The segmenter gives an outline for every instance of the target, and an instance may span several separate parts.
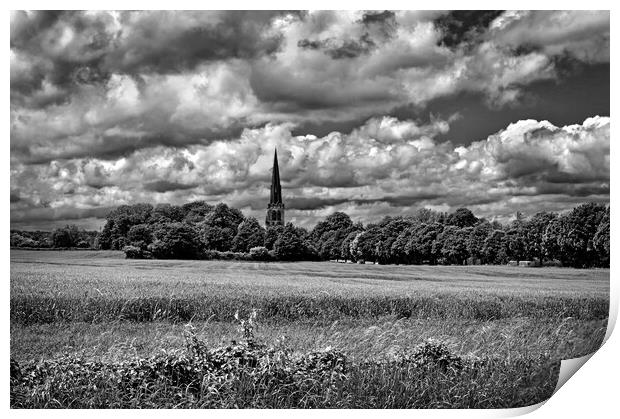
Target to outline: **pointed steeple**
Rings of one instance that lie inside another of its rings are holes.
[[[277,150],[275,150],[272,174],[272,179],[270,193],[270,202],[267,207],[266,224],[267,227],[280,225],[284,225],[284,219],[285,207],[282,198],[282,194],[277,156]]]
[[[279,169],[277,157],[277,148],[274,153],[274,158],[272,174],[272,178],[270,198],[270,204],[282,204],[282,197],[281,186],[280,182]]]

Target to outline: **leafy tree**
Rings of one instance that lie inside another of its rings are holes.
[[[18,233],[15,232],[11,234],[10,239],[10,246],[13,247],[24,247],[31,248],[38,247],[36,241],[28,237],[23,236]]]
[[[482,258],[484,263],[499,264],[504,264],[508,261],[506,237],[506,233],[502,230],[495,229],[489,234],[485,240],[482,250]]]
[[[101,249],[112,249],[112,239],[113,241],[112,233],[112,229],[114,224],[108,219],[102,230],[99,234],[96,241],[96,248]]]
[[[598,266],[609,267],[610,263],[610,217],[609,206],[607,209],[599,224],[593,239],[593,245],[598,254]]]
[[[52,232],[44,231],[28,231],[10,230],[11,236],[11,246],[14,247],[48,248],[52,246]],[[90,232],[87,234],[94,235],[96,232]]]
[[[417,229],[419,229],[420,225],[414,225],[402,231],[396,238],[393,242],[390,250],[391,258],[393,262],[401,264],[412,263],[412,259],[407,252],[407,245],[411,240]]]
[[[491,226],[492,226],[494,230],[503,230],[504,228],[504,227],[499,221],[495,220],[491,222]]]
[[[75,247],[80,240],[80,233],[78,229],[75,225],[68,225],[64,227],[56,229],[52,234],[52,239],[53,247],[64,248]]]
[[[265,230],[254,217],[249,217],[239,224],[236,235],[233,239],[232,244],[232,250],[236,252],[248,252],[251,248],[263,246],[265,239]]]
[[[566,248],[565,251],[571,255],[574,261],[573,267],[590,267],[599,265],[598,256],[599,256],[594,244],[594,239],[599,226],[602,221],[608,213],[607,209],[604,205],[595,203],[587,203],[578,206],[568,213],[567,222],[565,226],[567,230],[563,242]]]
[[[506,232],[505,238],[507,246],[508,257],[517,261],[530,259],[527,249],[528,246],[527,241],[527,226],[521,217],[513,222]]]
[[[439,234],[438,239],[442,246],[441,249],[441,254],[447,263],[452,264],[462,264],[468,258],[467,244],[468,238],[472,229],[471,228],[460,228],[454,225],[449,225]]]
[[[542,262],[545,258],[545,250],[543,244],[543,237],[546,229],[549,224],[558,217],[556,214],[543,211],[535,214],[533,217],[526,222],[525,233],[525,247],[528,258],[537,258]]]
[[[548,259],[561,261],[563,263],[567,260],[563,253],[562,245],[560,244],[559,237],[563,234],[564,230],[565,216],[559,216],[549,222],[546,227],[542,237],[542,244],[545,255]]]
[[[469,209],[465,208],[458,208],[455,212],[449,215],[446,221],[446,224],[456,226],[462,228],[467,227],[471,227],[477,224],[478,219]]]
[[[126,237],[122,236],[118,236],[112,240],[111,249],[118,250],[122,250],[125,246],[129,245],[129,241]]]
[[[317,250],[318,254],[321,259],[336,259],[340,257],[342,244],[348,234],[356,228],[348,215],[341,212],[336,212],[326,217],[324,221],[319,222],[309,234],[309,240]]]
[[[274,250],[276,257],[280,260],[287,260],[291,261],[296,260],[302,260],[306,257],[307,249],[304,242],[306,238],[302,229],[296,228],[290,221],[282,230],[274,244]]]
[[[280,233],[284,230],[284,226],[278,225],[273,226],[268,226],[266,230],[265,236],[264,245],[268,250],[273,250],[274,243],[275,243]]]
[[[375,253],[375,259],[382,263],[389,263],[393,260],[392,247],[393,244],[401,232],[411,227],[413,222],[411,219],[400,217],[386,217],[380,224],[381,227],[378,241],[376,242]]]
[[[586,203],[578,206],[568,213],[549,224],[545,232],[543,241],[546,251],[550,253],[565,265],[576,267],[588,267],[598,265],[598,255],[594,245],[594,238],[600,223],[605,215],[606,207],[600,204],[592,203]]]
[[[321,237],[321,241],[317,244],[320,246],[318,250],[319,257],[323,260],[336,259],[340,256],[340,248],[336,235],[336,231],[326,231]]]
[[[153,240],[153,233],[151,227],[147,224],[139,224],[132,226],[129,230],[127,237],[132,246],[137,247],[141,249],[145,249]]]
[[[475,258],[482,259],[484,258],[483,250],[486,239],[493,230],[492,226],[487,220],[481,222],[472,229],[469,237],[467,241],[467,247],[469,255]]]
[[[381,226],[370,224],[365,231],[360,234],[356,239],[355,250],[357,254],[357,258],[367,261],[371,260],[375,261],[377,260],[376,251],[377,246],[380,242],[381,238]]]
[[[444,227],[441,223],[435,222],[430,224],[422,224],[412,232],[411,238],[406,246],[406,252],[410,261],[417,264],[428,262],[428,263],[435,264],[441,255],[441,249],[442,245],[437,242],[439,236],[443,231]]]
[[[184,221],[190,223],[194,223],[194,224],[202,222],[205,218],[214,208],[213,206],[208,204],[204,201],[193,201],[182,206],[182,210],[184,215]]]
[[[361,236],[363,235],[364,231],[360,231],[355,234],[355,236],[351,241],[349,247],[349,253],[353,261],[357,261],[361,256],[362,258],[362,253],[360,249],[359,248],[359,241]]]
[[[202,257],[203,251],[203,245],[197,228],[191,224],[180,222],[168,223],[159,224],[154,233],[155,240],[148,246],[148,250],[157,258],[174,259],[197,259]]]
[[[448,218],[447,214],[443,212],[439,212],[431,209],[425,208],[421,208],[416,211],[413,217],[418,223],[423,224],[430,224],[437,223],[444,224]]]
[[[161,223],[180,222],[184,220],[185,213],[182,207],[174,205],[168,204],[159,204],[152,210],[151,217],[151,223]]]
[[[106,223],[98,239],[98,244],[101,249],[109,249],[120,250],[129,242],[126,238],[129,230],[133,225],[148,223],[150,220],[153,206],[149,204],[140,203],[133,205],[122,205],[113,210],[108,214]]]
[[[310,235],[311,239],[316,240],[320,239],[323,234],[329,231],[341,230],[349,228],[353,226],[353,223],[348,215],[342,212],[336,212],[326,217],[326,219],[318,223],[311,232]]]
[[[355,256],[351,252],[351,245],[354,239],[364,230],[362,229],[358,230],[354,230],[349,233],[342,242],[340,248],[340,257],[347,260],[356,260]]]
[[[202,233],[202,239],[207,249],[222,251],[227,251],[231,249],[233,240],[237,232],[238,227],[244,218],[242,213],[237,209],[228,207],[225,203],[220,203],[207,215],[204,221],[199,225]]]

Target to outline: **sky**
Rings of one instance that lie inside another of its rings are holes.
[[[408,215],[424,207],[446,212],[467,206],[478,216],[506,222],[520,212],[528,216],[540,211],[564,211],[586,201],[609,203],[610,11],[260,11],[10,12],[10,195],[11,229],[48,230],[67,224],[98,230],[105,222],[105,214],[118,205],[142,202],[182,204],[191,201],[224,202],[263,222],[269,197],[273,152],[277,148],[287,221],[309,228],[334,211],[345,211],[354,221],[374,222],[387,215]]]

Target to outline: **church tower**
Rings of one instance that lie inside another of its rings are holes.
[[[280,182],[279,171],[277,156],[277,149],[274,154],[271,188],[270,193],[270,202],[267,209],[266,222],[267,227],[271,226],[284,225],[284,214],[285,208],[282,199],[282,195]]]

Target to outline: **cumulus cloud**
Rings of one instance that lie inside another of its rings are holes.
[[[566,127],[523,118],[481,142],[474,138],[461,147],[440,139],[450,138],[450,124],[459,113],[431,114],[425,109],[430,101],[465,94],[478,95],[491,110],[521,102],[524,89],[542,81],[561,80],[565,70],[558,66],[565,58],[587,65],[609,62],[609,12],[534,11],[530,12],[360,11],[265,12],[215,11],[191,12],[142,11],[103,12],[15,12],[11,14],[11,95],[10,99],[11,199],[12,221],[22,224],[72,218],[72,208],[85,219],[98,219],[99,209],[131,202],[183,202],[194,199],[224,200],[260,217],[274,148],[278,148],[293,219],[310,225],[327,211],[341,209],[361,218],[401,213],[418,204],[440,209],[470,204],[486,214],[547,203],[539,196],[553,196],[552,202],[609,198],[609,118],[599,117]],[[412,109],[410,114],[394,118],[398,109]]]
[[[40,220],[47,215],[54,220],[70,208],[78,208],[84,214],[121,204],[145,201],[155,203],[171,202],[182,203],[195,199],[206,199],[211,202],[224,201],[260,218],[267,202],[273,149],[278,148],[281,176],[289,214],[303,224],[310,225],[329,211],[346,208],[362,220],[375,219],[386,214],[410,213],[421,206],[455,208],[465,205],[485,216],[501,214],[507,216],[531,207],[533,201],[546,197],[548,207],[560,210],[567,202],[577,202],[583,198],[603,200],[609,196],[609,117],[594,117],[576,125],[557,127],[547,121],[523,120],[512,124],[484,140],[463,147],[435,140],[439,134],[449,129],[449,122],[438,120],[426,124],[385,117],[371,119],[350,133],[333,132],[323,137],[291,135],[291,125],[281,124],[245,130],[238,139],[182,148],[161,147],[139,150],[118,160],[78,159],[13,169],[11,190],[19,191],[20,200],[11,204],[16,217],[13,221]]]

